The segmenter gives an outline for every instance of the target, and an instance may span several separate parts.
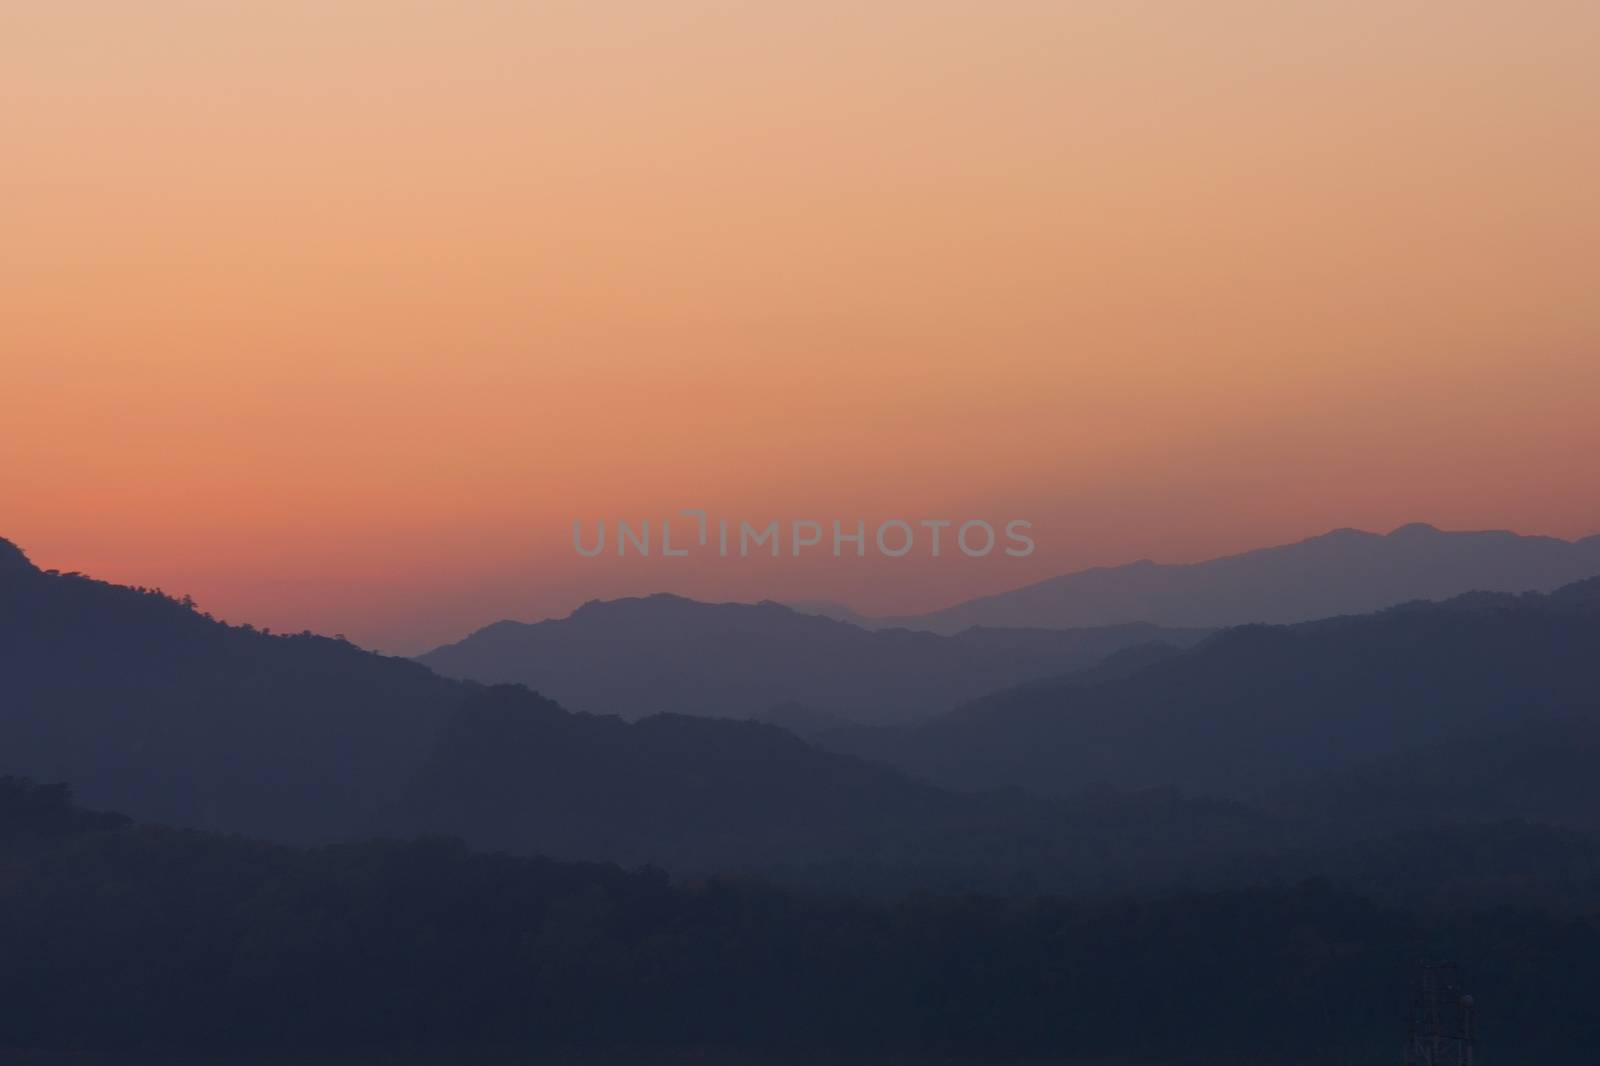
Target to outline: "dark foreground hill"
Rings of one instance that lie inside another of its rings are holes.
[[[951,636],[891,629],[874,631],[775,604],[708,604],[669,595],[589,603],[565,618],[533,623],[501,621],[418,658],[443,675],[490,683],[524,683],[572,709],[636,718],[659,712],[742,718],[758,717],[786,703],[859,722],[893,722],[925,717],[1011,684],[1087,667],[1124,648],[1156,640],[1187,647],[1205,635],[1203,630],[1165,629],[1140,623],[1080,630],[977,629]]]
[[[425,756],[463,688],[410,661],[368,653],[345,642],[311,635],[272,636],[247,626],[227,626],[158,591],[116,586],[77,575],[38,572],[11,543],[0,540],[0,771],[72,781],[86,801],[158,821],[301,840],[327,839],[357,830],[391,797]]]
[[[1600,574],[1600,535],[1572,542],[1549,537],[1522,536],[1506,531],[1456,532],[1416,523],[1383,535],[1345,528],[1296,543],[1266,548],[1192,564],[1159,564],[1146,560],[1127,565],[1083,570],[923,615],[859,620],[861,624],[955,632],[974,625],[1057,628],[1112,625],[1135,621],[1181,627],[1216,627],[1260,623],[1291,623],[1337,615],[1370,612],[1417,599],[1443,599],[1473,590],[1512,592],[1544,591]],[[829,606],[812,608],[826,614]]]
[[[1096,1061],[1300,1066],[1389,1059],[1402,1039],[1409,982],[1421,957],[1462,962],[1477,1000],[1484,1060],[1585,1064],[1600,1033],[1600,932],[1593,922],[1506,909],[1436,918],[1384,908],[1321,884],[1116,902],[924,896],[893,904],[794,894],[758,882],[720,879],[676,886],[655,872],[472,853],[447,840],[352,844],[305,850],[135,825],[74,810],[64,792],[0,780],[0,1046],[28,1061],[265,1063],[599,1061],[946,1061]]]

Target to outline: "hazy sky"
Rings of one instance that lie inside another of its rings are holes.
[[[188,593],[228,619],[339,632],[386,649],[414,650],[500,616],[541,617],[593,597],[665,589],[714,598],[841,598],[880,611],[926,608],[1088,564],[1202,558],[1349,525],[1385,529],[1410,520],[1576,536],[1600,529],[1600,3],[971,2],[502,2],[5,0],[0,22],[0,531],[47,565]],[[578,560],[570,546],[572,520],[657,517],[694,505],[737,518],[1031,518],[1040,549],[1028,560]]]

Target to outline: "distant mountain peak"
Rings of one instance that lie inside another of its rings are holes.
[[[981,597],[926,614],[865,620],[872,627],[896,626],[952,634],[976,625],[1035,628],[1093,627],[1141,621],[1167,626],[1216,627],[1258,622],[1289,623],[1339,615],[1366,613],[1415,600],[1441,600],[1472,590],[1512,593],[1550,590],[1600,573],[1600,535],[1575,542],[1500,530],[1445,530],[1418,520],[1381,533],[1343,527],[1301,540],[1192,563],[1154,564],[1147,561],[1071,572],[998,594]]]
[[[1332,539],[1360,539],[1376,537],[1374,533],[1354,527],[1339,527],[1320,535],[1308,539],[1314,541]]]
[[[574,610],[570,617],[575,617],[587,613],[680,605],[693,602],[677,595],[663,592],[636,596],[607,599],[596,598],[587,601]]]
[[[755,604],[736,602],[714,602],[700,601],[672,593],[659,592],[641,596],[625,597],[606,600],[596,599],[588,601],[572,612],[567,618],[574,621],[621,617],[659,617],[664,615],[705,614],[733,611],[795,614],[791,608],[772,600],[765,600]]]
[[[643,596],[588,600],[570,613],[566,618],[571,621],[589,621],[624,615],[644,615],[679,610],[693,602],[678,596],[666,593],[656,593]]]

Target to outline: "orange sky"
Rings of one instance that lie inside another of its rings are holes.
[[[1386,529],[1409,520],[1575,536],[1600,531],[1600,4],[976,2],[500,2],[7,0],[0,20],[0,531],[47,565],[188,593],[226,618],[341,633],[388,650],[413,651],[498,617],[543,617],[591,597],[665,589],[716,598],[839,598],[876,611],[923,609],[1088,564],[1203,558],[1347,525]],[[570,547],[571,521],[662,516],[695,505],[737,518],[1031,518],[1040,549],[1026,560],[579,560]]]

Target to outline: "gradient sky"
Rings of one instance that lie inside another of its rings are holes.
[[[187,593],[227,619],[340,633],[387,650],[414,651],[499,617],[539,618],[596,597],[667,589],[708,598],[839,598],[878,612],[929,608],[1084,565],[1207,557],[1351,525],[1382,530],[1408,521],[1577,536],[1600,530],[1600,3],[1208,2],[502,2],[6,0],[0,21],[0,531],[46,565]],[[572,520],[658,517],[694,505],[737,518],[1031,518],[1040,550],[1027,560],[578,560],[569,545]]]

